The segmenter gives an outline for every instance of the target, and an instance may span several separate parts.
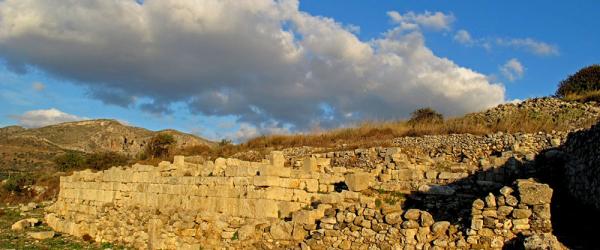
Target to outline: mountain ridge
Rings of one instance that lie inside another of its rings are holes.
[[[69,151],[77,151],[85,153],[110,152],[116,152],[131,157],[135,157],[142,153],[148,142],[155,136],[159,134],[170,134],[176,139],[176,148],[201,145],[211,147],[216,146],[215,142],[190,134],[171,129],[156,131],[149,130],[144,128],[127,125],[112,119],[96,119],[61,123],[37,128],[26,128],[14,125],[0,128],[0,152],[3,160],[0,167],[20,168],[18,166],[31,166],[31,163],[48,163],[53,156]]]

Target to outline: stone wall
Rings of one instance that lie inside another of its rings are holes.
[[[571,196],[578,200],[584,204],[589,205],[600,211],[600,123],[587,130],[583,130],[570,134],[562,149],[566,158],[566,163],[564,170],[566,177],[566,184]]]
[[[100,172],[82,171],[61,179],[60,190],[57,202],[47,210],[46,222],[57,231],[104,242],[115,242],[143,249],[193,249],[230,246],[238,248],[307,247],[318,249],[325,245],[343,249],[381,248],[406,246],[468,249],[475,246],[498,247],[520,235],[524,236],[549,232],[549,201],[552,192],[548,186],[524,180],[516,183],[517,195],[513,196],[508,187],[502,189],[500,183],[507,182],[506,175],[521,171],[518,163],[524,155],[517,153],[493,156],[495,160],[486,159],[490,164],[462,162],[447,166],[425,157],[409,156],[397,148],[376,148],[351,152],[366,156],[373,153],[378,158],[371,167],[346,167],[341,159],[346,157],[345,152],[312,156],[293,160],[293,167],[286,166],[284,155],[277,151],[261,162],[250,162],[223,158],[198,164],[191,158],[176,156],[173,163],[161,162],[157,167],[137,164],[130,167],[116,167]],[[462,199],[472,205],[471,213],[463,218],[466,223],[436,219],[436,215],[420,209],[405,209],[402,203],[388,202],[384,196],[405,196],[413,192],[421,192],[434,195]],[[477,197],[461,195],[463,191],[474,189],[474,184],[502,190],[500,194],[487,196],[483,207]],[[465,183],[460,182],[477,173],[484,173],[481,180],[477,177]],[[505,171],[508,160],[516,162],[513,170]]]

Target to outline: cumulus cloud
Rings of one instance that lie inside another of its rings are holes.
[[[35,91],[40,92],[44,90],[45,89],[45,85],[43,83],[39,82],[34,82],[32,85],[32,87]]]
[[[412,28],[421,27],[438,31],[443,30],[451,30],[451,25],[455,20],[454,14],[445,14],[441,12],[432,12],[426,11],[423,13],[417,13],[410,11],[404,14],[400,14],[399,12],[395,11],[386,12],[393,22],[401,25],[401,27]]]
[[[468,45],[472,45],[474,42],[469,32],[461,29],[457,31],[454,37],[454,40],[462,44]]]
[[[521,78],[524,74],[525,69],[519,60],[515,58],[513,58],[509,60],[499,68],[503,76],[504,76],[511,82]]]
[[[51,109],[31,110],[19,115],[12,116],[17,120],[21,126],[29,128],[33,128],[46,126],[60,123],[67,122],[83,120],[87,119],[87,118],[74,115],[66,113],[54,108],[49,108]]]
[[[203,1],[181,0],[146,0],[141,4],[135,1],[72,0],[53,2],[29,0],[0,0],[0,56],[16,70],[32,66],[89,88],[92,97],[107,103],[128,107],[136,106],[151,113],[167,113],[173,104],[184,104],[194,113],[218,116],[234,115],[240,123],[250,124],[260,130],[268,129],[273,124],[295,130],[305,130],[314,126],[326,128],[365,119],[391,119],[405,117],[416,108],[428,105],[447,115],[454,115],[481,109],[504,102],[504,87],[491,81],[484,75],[437,56],[426,46],[420,29],[406,30],[402,33],[387,32],[375,40],[362,41],[351,31],[358,31],[327,17],[314,16],[299,10],[297,0],[209,0]],[[411,23],[426,28],[447,30],[455,17],[438,12],[410,13],[390,14],[400,25]]]

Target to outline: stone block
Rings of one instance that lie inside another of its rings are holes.
[[[185,166],[185,157],[181,155],[178,155],[174,156],[173,164],[176,168],[180,168]]]
[[[285,159],[282,151],[272,151],[271,153],[270,151],[269,160],[271,165],[276,168],[282,168],[284,167]]]
[[[264,187],[267,186],[280,186],[280,178],[277,176],[257,176],[253,177],[254,181],[253,182],[254,186]]]
[[[292,238],[293,225],[290,223],[284,222],[281,222],[271,225],[270,230],[271,237],[276,240],[291,240]]]
[[[274,200],[285,201],[291,201],[293,197],[293,190],[279,187],[270,187],[265,190],[264,191],[264,196],[260,198],[262,198]]]
[[[549,204],[551,201],[553,190],[546,184],[538,183],[530,179],[522,179],[517,181],[517,187],[519,195],[520,202],[527,205],[532,205]]]
[[[258,168],[257,173],[258,175],[263,176],[271,176],[290,177],[291,175],[291,168],[281,167],[277,167],[269,165],[263,165]]]
[[[313,193],[318,191],[319,187],[319,183],[318,180],[314,179],[307,179],[305,180],[306,186],[306,191],[309,192]]]
[[[278,209],[279,209],[278,213],[278,217],[280,218],[284,218],[289,217],[292,213],[301,209],[302,207],[301,203],[296,202],[284,201],[279,201],[278,204]]]
[[[262,199],[258,199],[256,200],[255,201],[255,213],[254,213],[256,218],[278,218],[279,216],[279,208],[278,203],[277,201]]]
[[[319,167],[318,167],[316,158],[312,157],[304,158],[302,170],[306,172],[312,173],[315,172],[319,172]]]
[[[27,235],[32,238],[36,240],[43,240],[47,239],[52,238],[54,237],[55,233],[54,231],[40,231],[38,232],[28,232]]]
[[[345,182],[348,187],[350,191],[361,191],[369,188],[373,180],[373,176],[369,173],[359,172],[355,173],[345,175]]]
[[[512,212],[512,217],[516,219],[523,219],[528,218],[532,215],[532,211],[528,209],[514,209]]]
[[[445,172],[441,172],[438,177],[439,179],[446,180],[451,180],[464,178],[468,176],[468,174],[466,173],[461,173]]]
[[[331,165],[331,159],[329,158],[316,158],[317,162],[317,165],[323,168],[329,168]]]

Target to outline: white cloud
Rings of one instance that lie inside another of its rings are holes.
[[[520,49],[524,49],[529,52],[538,55],[546,56],[553,55],[558,55],[559,53],[558,48],[554,45],[532,39],[533,38],[513,38],[511,39],[497,39],[496,44],[503,46],[511,47]]]
[[[30,128],[33,128],[46,126],[60,123],[67,122],[83,120],[87,119],[87,118],[74,115],[66,113],[54,108],[49,109],[35,110],[27,111],[21,115],[11,116],[19,122],[19,125]]]
[[[504,76],[511,82],[521,78],[524,74],[525,69],[519,60],[515,58],[513,58],[509,60],[499,68],[503,76]]]
[[[441,12],[432,12],[426,11],[420,14],[410,11],[404,14],[400,14],[399,12],[395,11],[390,11],[386,13],[392,20],[395,23],[399,24],[404,27],[409,28],[416,28],[417,26],[438,31],[443,30],[451,30],[451,25],[455,20],[454,14],[445,14]]]
[[[457,31],[454,37],[454,40],[462,44],[466,45],[470,45],[474,43],[474,42],[469,32],[461,29]]]
[[[39,82],[34,82],[32,85],[32,87],[35,91],[40,92],[44,90],[45,89],[45,85],[43,83]]]
[[[530,38],[473,38],[469,32],[463,29],[461,29],[455,33],[454,40],[466,46],[478,46],[490,51],[494,46],[503,47],[507,47],[515,49],[520,49],[539,56],[548,56],[559,55],[559,51],[558,46],[550,44]]]
[[[258,137],[263,135],[278,134],[288,134],[290,133],[289,129],[278,126],[278,124],[274,123],[268,124],[258,127],[248,123],[239,123],[239,127],[237,130],[225,134],[225,138],[231,139],[235,142],[239,143],[247,141],[250,139]]]
[[[447,115],[455,115],[478,110],[504,102],[504,89],[502,85],[490,82],[484,75],[437,56],[426,46],[420,29],[406,30],[402,33],[388,32],[378,39],[363,42],[345,26],[330,18],[313,16],[298,9],[299,1],[239,0],[148,0],[141,4],[132,1],[76,0],[52,2],[29,0],[0,0],[0,56],[14,69],[23,69],[32,66],[89,88],[92,97],[108,103],[127,107],[136,106],[153,113],[168,112],[173,104],[185,104],[191,112],[217,116],[235,116],[239,123],[250,124],[260,130],[268,129],[273,124],[295,130],[305,130],[316,124],[324,128],[350,123],[362,119],[391,119],[405,117],[416,108],[428,105]],[[403,23],[410,22],[428,29],[449,29],[454,16],[439,13],[409,14],[400,15]]]

